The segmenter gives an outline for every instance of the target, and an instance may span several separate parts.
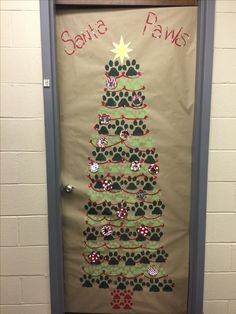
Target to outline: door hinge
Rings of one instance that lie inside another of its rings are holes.
[[[50,79],[44,79],[43,82],[43,87],[48,88],[50,87]]]

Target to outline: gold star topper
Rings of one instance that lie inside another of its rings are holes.
[[[115,60],[119,57],[122,64],[125,58],[129,59],[129,57],[128,53],[134,50],[129,48],[130,42],[126,44],[124,43],[123,36],[121,36],[119,44],[115,43],[113,43],[113,45],[115,48],[110,51],[116,54],[115,55],[114,60]]]

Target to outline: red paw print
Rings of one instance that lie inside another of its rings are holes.
[[[122,290],[116,289],[111,293],[113,300],[111,303],[113,309],[131,309],[133,304],[132,301],[133,292],[129,290]]]

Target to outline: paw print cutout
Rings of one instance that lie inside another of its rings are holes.
[[[127,252],[124,257],[125,265],[130,266],[134,266],[136,265],[135,258],[135,253],[133,252],[131,253]]]
[[[111,216],[112,214],[112,212],[108,206],[104,207],[104,209],[102,211],[102,215],[107,216]]]
[[[129,236],[129,232],[130,232],[129,228],[121,228],[119,232],[118,230],[116,234],[119,238],[119,240],[124,241],[128,241],[130,240]]]
[[[130,282],[130,284],[133,288],[133,291],[143,291],[143,287],[145,287],[145,283],[143,279],[144,278],[135,278],[134,280]]]
[[[155,164],[156,160],[155,160],[158,156],[158,154],[154,154],[154,156],[151,152],[150,155],[149,153],[144,161],[145,163],[150,164]]]
[[[175,287],[175,285],[172,280],[166,280],[166,278],[163,282],[163,291],[166,292],[172,292],[174,287]]]
[[[86,240],[97,240],[97,235],[98,237],[99,233],[96,229],[95,227],[90,228],[89,226],[84,232],[83,230],[83,234],[86,236]]]
[[[118,107],[129,107],[129,93],[127,92],[122,92],[122,91],[118,93],[115,97],[115,101]]]
[[[94,156],[95,161],[99,162],[103,162],[107,160],[107,155],[105,151],[105,148],[96,147],[96,148],[92,153],[93,158]]]
[[[119,62],[117,61],[113,62],[111,59],[106,66],[105,64],[105,69],[107,74],[110,76],[111,76],[115,77],[120,75],[120,70],[123,68],[119,67]]]
[[[96,206],[90,205],[88,204],[84,207],[86,211],[87,209],[88,215],[97,215],[98,213],[96,209]]]
[[[160,290],[163,286],[163,285],[160,281],[159,283],[159,279],[150,279],[150,281],[146,283],[146,286],[149,287],[149,291],[152,292],[160,292]]]
[[[161,263],[167,262],[166,261],[168,257],[168,252],[167,254],[165,250],[157,250],[157,255],[156,262]]]
[[[121,258],[120,257],[117,252],[109,252],[108,256],[107,257],[109,266],[110,265],[118,265]]]
[[[145,133],[146,134],[150,131],[146,130],[146,123],[145,125],[144,121],[140,120],[141,121],[134,121],[134,125],[131,125],[130,128],[131,129],[133,130],[133,135],[136,136],[141,136]]]
[[[132,291],[128,290],[127,289],[124,293],[124,299],[123,304],[124,302],[123,308],[126,310],[131,309],[133,304],[132,302],[132,298],[133,294]]]
[[[115,309],[120,309],[121,307],[121,298],[120,291],[117,289],[115,290],[111,293],[111,295],[113,299],[111,303],[112,308]]]
[[[132,99],[131,97],[132,102],[132,106],[137,108],[142,106],[144,102],[145,98],[144,94],[143,96],[141,91],[137,92],[134,91],[132,94]]]
[[[137,255],[138,260],[139,258],[139,263],[144,264],[149,264],[150,262],[150,253],[149,251],[145,252],[146,251],[141,251],[141,253]]]
[[[116,135],[120,135],[121,131],[124,129],[128,129],[129,126],[126,122],[125,124],[125,120],[116,120],[113,128],[115,129],[115,133]],[[113,126],[112,124],[111,128]]]
[[[112,283],[112,280],[107,276],[100,276],[97,280],[96,278],[96,282],[99,286],[99,288],[106,289],[108,289],[110,284]]]
[[[160,199],[158,202],[156,201],[153,202],[153,206],[149,208],[152,209],[152,214],[158,215],[162,215],[163,211],[165,207],[165,206],[162,202]]]
[[[84,276],[80,278],[80,282],[82,283],[82,287],[84,287],[88,288],[93,287],[94,280],[91,275],[82,275]]]
[[[118,277],[116,282],[115,280],[115,284],[117,287],[117,289],[121,290],[125,290],[130,283],[129,280],[128,280],[124,277]]]
[[[132,301],[133,292],[129,290],[123,290],[115,289],[111,294],[111,295],[113,299],[111,303],[111,305],[113,309],[123,309],[127,310],[131,309],[133,304]]]
[[[106,91],[105,96],[104,94],[102,98],[103,104],[104,105],[108,107],[115,107],[117,105],[115,99],[116,93],[114,92]]]
[[[154,228],[154,227],[150,229],[151,233],[150,241],[159,241],[163,234],[163,232],[161,232],[160,228]]]
[[[133,59],[130,63],[130,60],[127,60],[125,65],[123,67],[124,71],[126,71],[125,74],[127,76],[136,76],[140,73],[138,71],[140,67],[140,66],[141,65],[137,64],[135,59]]]

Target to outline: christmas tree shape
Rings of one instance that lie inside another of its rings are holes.
[[[80,280],[82,287],[87,288],[98,287],[102,289],[111,289],[111,308],[116,309],[132,309],[132,298],[134,293],[149,292],[169,292],[173,291],[174,284],[165,272],[164,266],[167,261],[168,254],[160,244],[164,228],[162,214],[165,207],[160,198],[161,194],[157,183],[160,170],[158,163],[158,154],[153,145],[153,141],[147,125],[148,115],[144,92],[145,87],[140,66],[135,59],[130,60],[128,53],[133,50],[128,48],[129,44],[125,44],[122,38],[112,51],[116,54],[115,59],[120,58],[120,61],[109,61],[105,68],[104,91],[97,122],[94,127],[95,132],[90,141],[92,152],[89,158],[88,174],[90,199],[85,206],[86,216],[86,227],[83,232],[85,244],[83,254],[84,262],[82,266],[83,276]]]

